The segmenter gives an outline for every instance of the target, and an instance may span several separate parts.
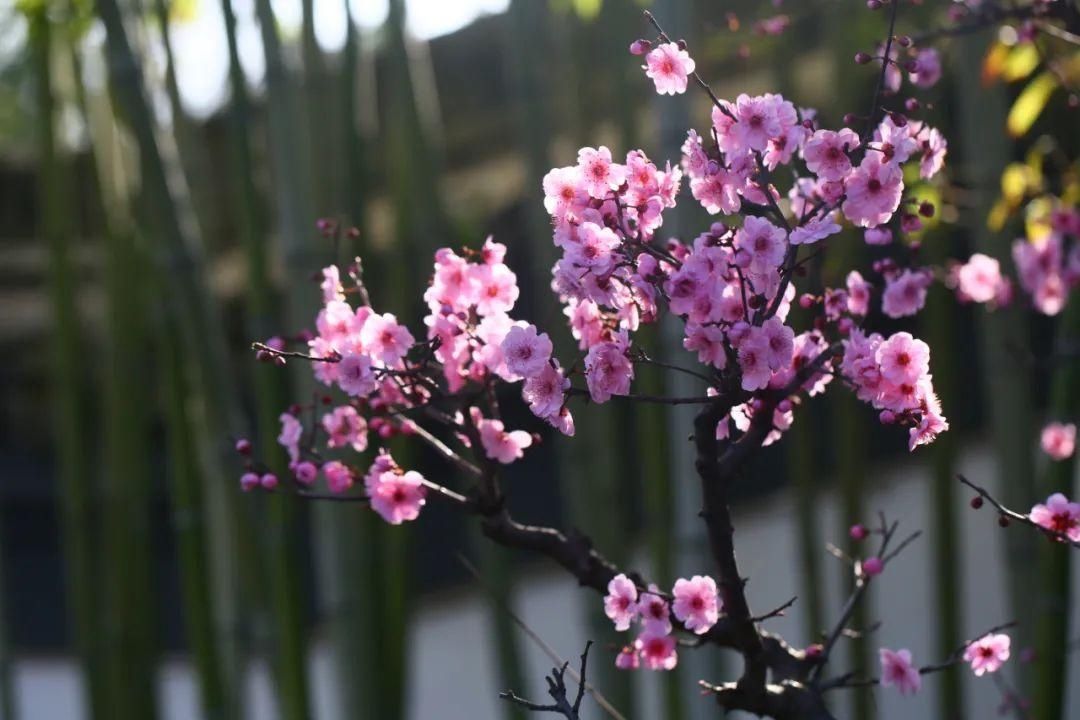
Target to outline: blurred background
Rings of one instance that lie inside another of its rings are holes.
[[[578,147],[642,148],[659,164],[677,157],[688,127],[708,128],[708,99],[696,93],[660,99],[626,47],[649,30],[640,12],[647,4],[672,36],[682,37],[718,96],[777,91],[836,126],[845,112],[865,112],[876,74],[850,60],[883,39],[886,19],[857,0],[780,2],[676,0],[0,0],[0,718],[520,719],[520,711],[496,699],[506,687],[540,700],[551,651],[570,660],[593,638],[592,682],[627,719],[716,717],[695,681],[728,679],[739,661],[714,649],[686,650],[672,674],[616,673],[612,664],[620,643],[599,602],[543,561],[490,547],[463,521],[435,502],[410,526],[390,529],[358,506],[239,493],[235,438],[251,437],[259,455],[276,464],[277,415],[291,402],[312,398],[304,367],[279,370],[253,362],[249,343],[310,326],[319,299],[312,272],[360,253],[376,307],[415,322],[434,247],[479,245],[489,233],[505,244],[524,293],[515,313],[561,332],[562,319],[547,287],[553,252],[539,181],[550,167],[574,164]],[[1020,308],[993,314],[961,307],[939,285],[912,330],[933,346],[932,371],[954,431],[910,457],[905,432],[879,428],[872,411],[840,391],[809,403],[783,441],[764,453],[738,491],[738,546],[752,604],[759,613],[798,597],[788,614],[769,623],[797,646],[813,642],[836,618],[847,591],[848,567],[825,551],[827,541],[851,552],[846,528],[883,512],[925,535],[877,582],[835,669],[877,671],[876,647],[910,647],[920,663],[936,662],[990,626],[1015,618],[1014,647],[1038,649],[1030,662],[1014,662],[997,682],[959,670],[929,677],[917,698],[865,691],[835,698],[841,718],[989,717],[1012,688],[1035,698],[1039,720],[1080,717],[1080,669],[1068,638],[1070,556],[1022,530],[1002,531],[990,512],[973,513],[953,477],[959,469],[1021,511],[1059,485],[1036,452],[1037,431],[1047,414],[1075,413],[1078,400],[1033,361],[1053,343],[1055,325]],[[507,473],[512,508],[520,520],[583,529],[608,556],[668,585],[678,576],[709,571],[683,411],[621,405],[577,410],[579,438],[550,437]],[[1031,184],[1037,157],[1076,157],[1076,117],[1051,90],[1019,139],[1005,134],[1005,117],[1030,72],[988,71],[983,59],[995,36],[974,34],[947,47],[944,80],[923,97],[928,119],[949,137],[950,186],[916,188],[941,208],[920,239],[929,262],[980,250],[1004,258],[1024,221],[1009,215],[1031,191],[998,183],[1007,166]],[[847,233],[806,282],[835,284],[850,265],[873,257],[855,233]],[[657,356],[682,360],[676,328],[641,332],[643,345]],[[691,240],[709,220],[685,201],[664,231]],[[905,32],[932,27],[949,3],[929,1],[901,15]],[[461,482],[436,460],[413,451],[405,462],[453,486]],[[679,394],[685,379],[639,372],[639,388]],[[544,431],[526,411],[509,409],[514,425]],[[1016,50],[1004,35],[1000,58]]]

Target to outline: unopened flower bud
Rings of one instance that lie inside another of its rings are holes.
[[[930,218],[934,216],[935,212],[935,208],[934,204],[928,201],[923,201],[919,207],[919,214],[926,218]]]
[[[259,476],[253,472],[243,473],[240,480],[241,489],[245,492],[249,492],[259,486]]]
[[[1004,515],[999,515],[998,522],[999,526],[1003,528],[1007,528],[1010,524],[1010,519]]]
[[[912,113],[916,112],[920,109],[921,105],[917,99],[912,97],[913,98],[908,98],[905,102],[905,108],[907,112]]]
[[[276,475],[272,473],[265,473],[259,479],[259,483],[264,489],[271,490],[275,489],[278,484],[278,479]]]
[[[872,556],[865,559],[861,565],[863,574],[868,577],[874,577],[881,574],[884,568],[884,565],[881,559],[875,556]]]
[[[903,47],[907,48],[911,46],[913,41],[911,37],[904,35],[902,35],[895,38],[896,43]]]
[[[251,442],[245,438],[241,438],[236,441],[234,448],[235,447],[236,452],[242,455],[247,456],[251,454],[252,448]]]
[[[814,295],[807,293],[803,293],[799,298],[799,305],[804,309],[808,309],[818,302]]]
[[[869,532],[865,526],[861,524],[855,524],[850,527],[849,532],[849,537],[855,541],[861,541],[868,537]]]
[[[984,504],[984,500],[982,496],[975,496],[970,500],[970,504],[971,508],[977,510],[981,508]]]
[[[854,59],[855,63],[860,65],[864,65],[869,63],[872,61],[872,57],[868,53],[860,51],[855,54]]]
[[[883,424],[887,425],[892,424],[896,421],[896,417],[895,413],[889,410],[882,410],[879,415],[879,421]]]
[[[318,471],[317,467],[310,460],[297,463],[293,471],[297,481],[309,486],[316,481]]]
[[[646,54],[651,50],[651,42],[646,39],[637,39],[630,44],[629,51],[632,55],[638,56]]]

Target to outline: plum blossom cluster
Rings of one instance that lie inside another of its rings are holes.
[[[719,620],[723,608],[719,597],[715,580],[707,576],[695,576],[689,579],[680,578],[675,582],[670,595],[665,595],[652,583],[647,588],[640,588],[624,574],[619,574],[609,582],[604,602],[605,614],[612,620],[617,631],[628,631],[636,621],[640,626],[640,630],[632,641],[623,647],[616,658],[616,666],[621,669],[636,669],[643,666],[652,670],[671,670],[677,665],[677,644],[673,632],[672,618],[686,630],[698,635],[706,634]]]
[[[922,673],[939,668],[921,669],[915,664],[912,653],[908,649],[893,650],[881,647],[879,654],[881,673],[879,684],[883,687],[894,687],[903,695],[913,695],[922,688]],[[1011,637],[1002,633],[989,633],[965,645],[958,658],[969,664],[976,677],[997,672],[1010,657]]]
[[[1065,307],[1069,294],[1080,282],[1080,210],[1060,203],[1039,231],[1028,237],[1015,240],[1012,246],[1012,260],[1016,270],[1018,283],[1034,310],[1048,316],[1058,315]],[[995,306],[1004,306],[1011,302],[1015,293],[1013,282],[1002,271],[999,260],[976,252],[965,263],[956,265],[950,270],[949,282],[962,302],[986,303]]]
[[[1043,503],[1035,505],[1029,514],[1031,521],[1041,527],[1060,536],[1061,541],[1067,539],[1074,542],[1080,541],[1080,503],[1072,502],[1062,493],[1054,493]]]
[[[926,343],[905,332],[898,332],[886,339],[876,333],[866,335],[859,331],[853,331],[848,339],[844,341],[844,354],[841,369],[844,376],[855,388],[857,397],[880,411],[880,419],[885,424],[899,423],[909,426],[909,449],[930,442],[949,427],[933,389],[929,369],[930,350]]]

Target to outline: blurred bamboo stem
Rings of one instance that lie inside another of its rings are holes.
[[[1039,555],[1040,585],[1044,596],[1036,616],[1035,644],[1038,672],[1033,698],[1034,719],[1039,720],[1061,720],[1065,718],[1065,705],[1069,684],[1071,616],[1071,547],[1058,543],[1044,544]],[[1051,419],[1060,420],[1073,418],[1080,409],[1080,362],[1066,362],[1054,372],[1051,385],[1049,408]],[[1058,492],[1075,498],[1077,462],[1075,453],[1063,461],[1050,461],[1039,482],[1037,498],[1043,498]],[[1061,340],[1071,341],[1080,336],[1080,302],[1073,296],[1061,317],[1056,336]]]
[[[89,715],[96,720],[109,717],[106,665],[98,627],[102,609],[97,589],[99,545],[94,523],[98,508],[86,429],[88,388],[80,360],[84,349],[80,334],[81,320],[75,304],[77,291],[70,251],[71,228],[69,207],[72,194],[55,145],[55,104],[50,63],[52,28],[43,3],[28,14],[30,46],[37,82],[39,188],[41,228],[49,252],[49,289],[53,327],[51,349],[52,375],[52,422],[57,463],[57,497],[62,510],[63,551],[66,564],[66,598],[72,622],[74,642],[86,684]]]
[[[305,618],[298,538],[297,501],[288,494],[280,493],[263,499],[266,512],[262,538],[270,593],[272,652],[280,712],[286,720],[306,720],[310,712]],[[233,184],[239,194],[239,219],[242,243],[247,259],[247,300],[246,327],[251,338],[263,340],[276,332],[278,322],[269,275],[269,243],[261,221],[257,190],[254,183],[257,172],[250,143],[254,133],[246,81],[240,61],[236,31],[236,20],[231,0],[221,0],[229,55],[229,80],[232,100],[229,108],[230,166]],[[276,443],[278,415],[285,407],[284,375],[271,366],[263,363],[253,368],[257,439],[260,455],[277,474],[284,478],[289,471],[283,451]],[[279,160],[279,152],[291,152],[296,136],[289,137],[290,102],[282,82],[288,82],[280,62],[280,48],[275,44],[264,45],[267,58],[267,85],[270,107],[271,154]],[[305,192],[302,185],[293,185],[279,192],[279,207],[288,207],[285,195]],[[278,182],[289,182],[294,176],[291,168],[279,167]],[[302,232],[297,227],[280,228],[289,237]],[[302,283],[290,283],[299,293],[307,289]],[[276,27],[270,25],[269,32],[276,39]]]
[[[1031,431],[1035,428],[1029,374],[1007,348],[1028,346],[1026,310],[1017,304],[989,313],[978,313],[981,353],[985,366],[982,395],[989,404],[990,440],[995,459],[998,496],[1008,507],[1030,507],[1036,494]],[[971,231],[973,249],[996,258],[1009,258],[1012,235],[1009,230],[994,232],[987,227],[987,217],[998,193],[1001,173],[1011,158],[1010,143],[1002,131],[1007,109],[1004,89],[999,86],[985,88],[971,82],[954,83],[965,180],[972,200],[964,221]],[[1032,646],[1036,604],[1031,602],[1031,589],[1037,586],[1037,537],[1031,533],[1007,533],[1005,539],[1008,574],[1007,584],[1012,618],[1017,621],[1013,642],[1020,648]],[[986,32],[958,40],[957,67],[958,77],[979,77],[982,58],[992,36]],[[1021,663],[1012,668],[1022,695],[1032,692],[1033,665]]]
[[[246,518],[238,509],[235,485],[224,470],[232,458],[230,438],[239,434],[241,423],[229,373],[225,339],[212,294],[206,284],[203,253],[194,224],[182,178],[176,175],[172,156],[164,156],[172,148],[158,139],[139,71],[139,66],[128,39],[118,0],[98,0],[97,9],[106,31],[106,50],[111,86],[120,114],[131,131],[138,149],[142,190],[159,234],[151,255],[161,277],[165,278],[167,313],[179,320],[183,348],[198,368],[196,395],[203,402],[199,409],[200,455],[203,467],[211,542],[216,551],[210,556],[214,572],[215,602],[224,669],[229,696],[230,717],[239,716],[240,698],[235,688],[242,673],[240,648],[244,638],[238,579],[251,573],[257,561],[250,549],[251,535],[242,530]]]
[[[964,556],[958,526],[958,496],[956,479],[957,432],[955,428],[936,439],[932,448],[933,480],[929,511],[932,526],[931,539],[934,548],[935,592],[935,651],[939,657],[948,657],[965,637],[961,619],[963,591],[961,560]],[[934,350],[932,369],[935,389],[946,411],[959,412],[957,386],[955,301],[951,292],[941,285],[935,285],[930,291],[923,319],[927,327],[927,341]],[[938,713],[941,718],[965,718],[963,691],[960,669],[952,666],[939,674],[938,691]],[[949,234],[930,231],[923,245],[929,262],[943,267],[949,256]]]
[[[206,544],[203,494],[193,421],[189,408],[191,392],[186,376],[185,361],[176,339],[179,335],[176,320],[164,318],[158,329],[158,355],[160,359],[169,456],[170,505],[172,514],[172,526],[178,549],[182,598],[185,626],[199,684],[202,709],[206,720],[228,720],[230,716],[214,621],[213,594],[207,569],[209,552]]]

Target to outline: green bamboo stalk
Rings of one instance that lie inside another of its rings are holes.
[[[55,146],[55,108],[50,65],[52,31],[44,2],[28,15],[30,45],[38,86],[36,95],[39,120],[38,153],[41,231],[49,250],[49,288],[53,326],[51,354],[52,370],[52,421],[58,473],[58,501],[62,509],[63,542],[66,565],[66,598],[73,628],[73,640],[87,687],[89,715],[97,720],[108,717],[108,692],[101,635],[98,631],[101,605],[97,591],[98,563],[98,539],[95,531],[96,497],[86,428],[88,387],[79,359],[83,354],[79,314],[75,305],[76,283],[70,255],[70,201],[72,193]]]
[[[271,628],[279,705],[283,716],[289,720],[303,720],[309,716],[310,698],[301,569],[297,538],[298,530],[296,500],[285,493],[265,498],[266,519],[264,545],[273,621]],[[229,112],[230,146],[230,168],[239,197],[239,216],[242,242],[247,259],[247,330],[253,338],[264,339],[274,333],[277,322],[269,273],[269,241],[262,227],[257,190],[253,181],[257,172],[250,143],[253,135],[250,101],[238,51],[236,20],[231,0],[221,0],[228,46],[231,101]],[[253,368],[257,436],[262,458],[282,477],[288,472],[285,455],[274,441],[278,425],[277,417],[286,404],[281,374],[266,364]],[[281,86],[285,77],[279,55],[272,61],[271,54],[278,50],[276,26],[263,24],[267,61],[267,84],[270,108],[271,153],[288,152],[294,147],[289,124],[291,109],[287,89]],[[284,167],[279,167],[278,182],[285,182],[295,177]],[[285,188],[285,192],[303,194],[303,186]],[[282,229],[291,236],[301,234],[299,228]],[[302,283],[291,283],[302,291],[307,289]]]
[[[963,592],[960,563],[963,553],[957,514],[959,509],[956,476],[957,438],[955,430],[939,437],[931,448],[933,476],[929,513],[931,520],[931,543],[934,548],[935,592],[935,653],[946,658],[962,641],[964,631],[961,617]],[[922,319],[927,329],[927,341],[934,350],[932,367],[935,389],[945,409],[955,408],[957,382],[955,300],[951,292],[941,285],[936,285],[930,290]],[[945,718],[965,718],[960,668],[952,667],[942,672],[937,683],[939,716]],[[944,233],[929,232],[923,244],[928,262],[942,267],[949,257],[949,236]]]
[[[1039,552],[1039,586],[1042,590],[1035,617],[1035,645],[1038,667],[1033,696],[1033,715],[1036,720],[1064,720],[1070,661],[1071,579],[1071,555],[1068,545],[1046,544]],[[1055,370],[1052,381],[1049,408],[1052,418],[1073,418],[1080,409],[1080,363],[1065,361]],[[1056,492],[1075,497],[1077,464],[1075,454],[1068,459],[1049,463],[1038,483],[1038,498],[1044,498]],[[1064,311],[1058,329],[1058,337],[1069,342],[1080,336],[1080,303],[1074,296]]]
[[[190,399],[193,389],[187,381],[182,351],[177,342],[179,334],[176,321],[160,321],[158,331],[158,354],[161,359],[162,386],[164,391],[164,413],[168,438],[170,503],[173,530],[178,550],[183,610],[187,636],[199,683],[202,710],[207,720],[224,720],[228,718],[227,694],[217,645],[216,628],[214,624],[213,593],[206,568],[209,554],[206,544],[204,521],[205,514],[196,439],[189,411]]]
[[[203,256],[183,182],[171,168],[176,167],[168,145],[159,141],[138,70],[139,66],[127,36],[118,0],[97,0],[98,13],[106,29],[106,47],[111,87],[119,113],[129,128],[138,148],[143,194],[158,234],[151,256],[165,282],[166,311],[179,320],[183,348],[195,362],[200,416],[200,456],[203,464],[211,542],[216,552],[211,555],[226,687],[229,691],[230,716],[238,715],[240,704],[236,681],[241,675],[240,648],[244,639],[243,616],[240,610],[239,580],[247,580],[256,566],[249,533],[241,531],[247,520],[238,508],[234,482],[223,471],[233,457],[228,437],[238,435],[241,424],[228,367],[224,336],[212,295],[206,285]]]
[[[1016,429],[1035,427],[1028,371],[1009,348],[1028,346],[1026,311],[1017,304],[988,313],[979,313],[980,347],[985,369],[983,386],[990,413],[989,439],[995,459],[996,482],[1001,499],[1010,507],[1029,507],[1037,493],[1030,436]],[[1011,144],[1004,134],[1003,123],[1008,108],[1003,87],[985,88],[970,82],[957,82],[953,86],[959,123],[956,135],[971,203],[963,221],[970,230],[974,250],[1004,260],[1010,257],[1011,231],[992,232],[985,222],[998,193],[1001,173],[1011,158]],[[1006,533],[1006,543],[1010,616],[1019,623],[1013,631],[1013,641],[1019,649],[1032,646],[1035,618],[1030,588],[1037,587],[1037,563],[1031,562],[1037,551],[1037,537],[1031,533]],[[974,78],[981,72],[981,59],[992,38],[988,32],[958,40],[957,77]],[[1030,696],[1033,666],[1021,663],[1012,668],[1021,693]]]

